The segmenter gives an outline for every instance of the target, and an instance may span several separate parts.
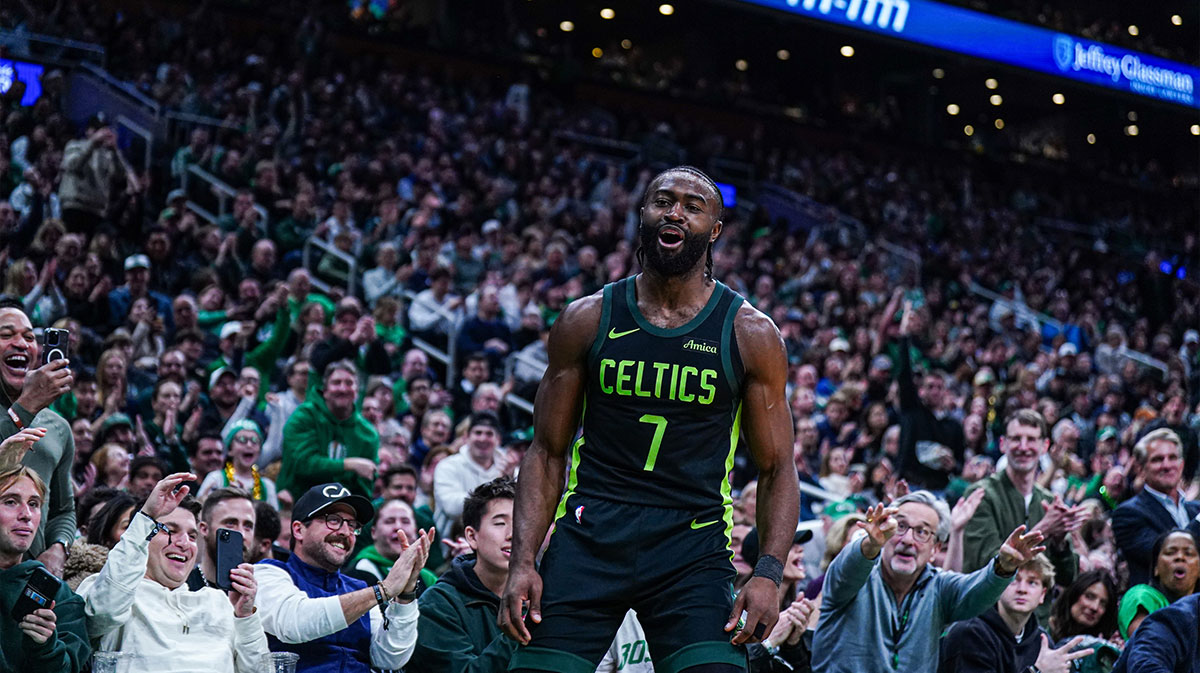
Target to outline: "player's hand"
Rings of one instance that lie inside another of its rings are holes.
[[[52,601],[49,608],[42,608],[34,611],[22,619],[18,625],[21,631],[38,645],[45,644],[54,634],[56,627],[56,614],[52,611],[56,602]]]
[[[735,645],[758,642],[771,633],[779,617],[778,606],[778,589],[772,581],[764,577],[752,577],[738,594],[725,628],[726,632],[732,631],[736,626],[743,609],[746,613],[744,626],[732,637],[731,643]]]
[[[531,564],[521,567],[511,568],[501,601],[498,617],[498,624],[503,632],[523,645],[530,643],[530,634],[524,619],[524,608],[528,605],[528,617],[534,623],[541,623],[541,601],[543,586],[541,577]]]
[[[1035,664],[1036,668],[1044,673],[1070,673],[1073,669],[1073,661],[1088,656],[1094,652],[1093,648],[1087,648],[1074,652],[1070,651],[1081,642],[1083,637],[1078,635],[1061,648],[1051,649],[1047,636],[1043,633],[1041,637],[1041,649]]]

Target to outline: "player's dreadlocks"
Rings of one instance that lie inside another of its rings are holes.
[[[723,219],[724,208],[723,194],[712,179],[700,169],[687,165],[680,165],[663,171],[658,174],[648,183],[646,191],[643,195],[642,204],[645,204],[650,195],[650,186],[668,174],[678,172],[689,174],[699,179],[707,185],[716,196],[719,208],[717,215],[718,220]],[[713,276],[713,245],[710,241],[706,253],[706,275],[710,280]],[[635,252],[635,256],[640,266],[645,267],[644,258],[644,249],[640,244]]]

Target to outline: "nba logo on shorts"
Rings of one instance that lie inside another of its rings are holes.
[[[575,509],[575,517],[578,523],[582,524],[581,520],[582,514],[584,510],[585,506],[581,505]]]

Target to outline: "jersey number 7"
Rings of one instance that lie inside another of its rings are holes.
[[[653,471],[664,434],[668,423],[667,419],[659,415],[645,414],[639,418],[639,422],[647,423],[655,425],[655,429],[648,456],[643,469],[646,471]]]

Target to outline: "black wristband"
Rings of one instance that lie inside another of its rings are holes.
[[[769,579],[778,587],[781,585],[783,577],[783,563],[778,559],[770,555],[763,555],[758,559],[752,577],[763,577]]]
[[[393,597],[394,600],[404,600],[411,601],[417,599],[417,592],[415,590],[407,592],[402,592]]]

